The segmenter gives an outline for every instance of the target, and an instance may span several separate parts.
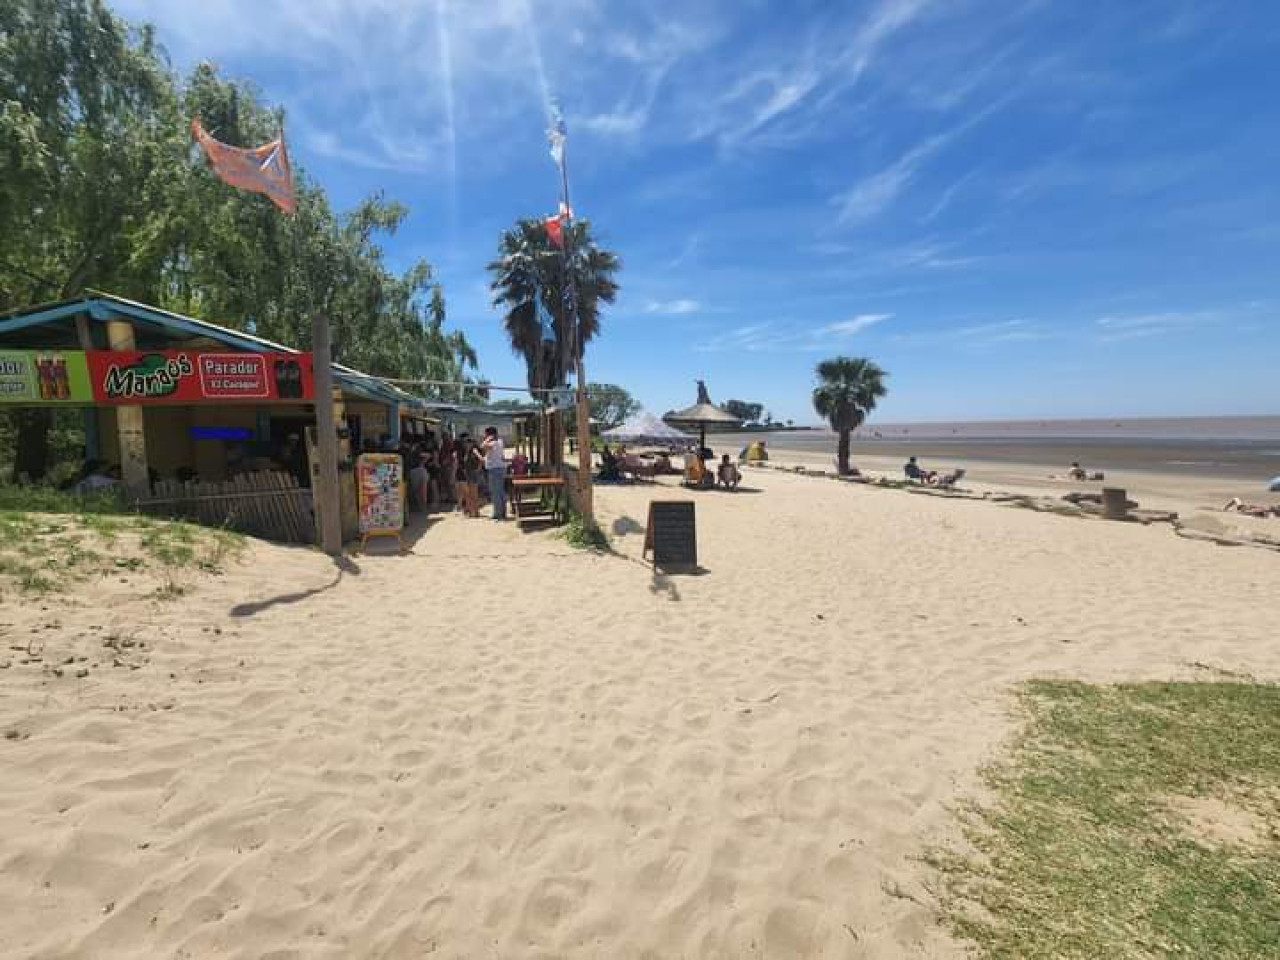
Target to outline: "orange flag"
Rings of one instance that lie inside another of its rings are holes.
[[[193,135],[207,155],[215,173],[227,184],[242,189],[266,195],[274,204],[286,213],[294,213],[295,207],[292,178],[286,146],[283,137],[252,149],[234,147],[220,142],[207,133],[200,123],[199,118],[195,118],[192,123]]]

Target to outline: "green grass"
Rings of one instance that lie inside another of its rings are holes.
[[[1021,693],[1029,722],[1007,758],[984,773],[991,799],[962,810],[968,852],[936,851],[928,858],[941,873],[944,914],[957,933],[976,942],[983,957],[1029,960],[1036,958],[1280,958],[1280,686],[1253,683],[1150,683],[1100,687],[1073,682],[1034,682]],[[1222,802],[1240,831],[1223,837],[1180,812],[1180,803],[1204,803],[1196,797]]]
[[[124,511],[120,502],[110,497],[81,497],[46,488],[0,486],[0,580],[23,593],[48,593],[62,591],[86,579],[111,573],[133,573],[152,568],[160,569],[166,578],[162,594],[172,598],[185,590],[173,581],[173,572],[191,569],[217,573],[244,548],[244,537],[230,531],[210,529],[187,523],[164,521]]]
[[[608,535],[597,524],[588,521],[578,513],[573,512],[558,533],[569,545],[579,549],[602,551],[610,550]]]

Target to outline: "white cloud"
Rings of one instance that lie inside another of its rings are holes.
[[[891,318],[893,314],[881,313],[875,314],[861,314],[848,319],[831,323],[822,328],[823,333],[836,336],[850,336]]]
[[[1114,342],[1159,336],[1182,331],[1195,330],[1207,325],[1213,325],[1221,319],[1221,314],[1211,311],[1194,312],[1171,312],[1101,317],[1096,322],[1100,342]]]
[[[1006,105],[1013,97],[1014,93],[1006,93],[950,129],[927,139],[908,150],[892,164],[831,198],[831,202],[838,208],[838,221],[843,224],[858,223],[875,217],[896,200],[899,195],[913,180],[919,168],[937,153]]]
[[[811,352],[830,348],[852,338],[869,328],[892,318],[893,313],[858,314],[847,319],[824,324],[817,327],[805,327],[789,322],[770,321],[741,326],[696,343],[694,349],[701,352]]]
[[[668,301],[649,300],[643,308],[645,313],[665,315],[686,315],[698,312],[702,307],[699,301],[691,299],[676,299]]]

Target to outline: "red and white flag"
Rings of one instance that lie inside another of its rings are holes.
[[[214,172],[230,186],[266,195],[279,209],[291,214],[295,209],[292,176],[284,137],[255,148],[240,148],[221,143],[206,132],[197,117],[192,121],[193,135],[208,157]]]
[[[564,249],[563,229],[564,222],[572,216],[572,210],[561,202],[558,214],[544,219],[544,226],[548,236],[554,246]]]

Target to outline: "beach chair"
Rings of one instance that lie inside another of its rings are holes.
[[[636,455],[628,454],[618,461],[618,470],[624,477],[629,475],[632,480],[638,481],[642,479],[653,481],[655,474],[655,469],[652,463],[647,463]]]

